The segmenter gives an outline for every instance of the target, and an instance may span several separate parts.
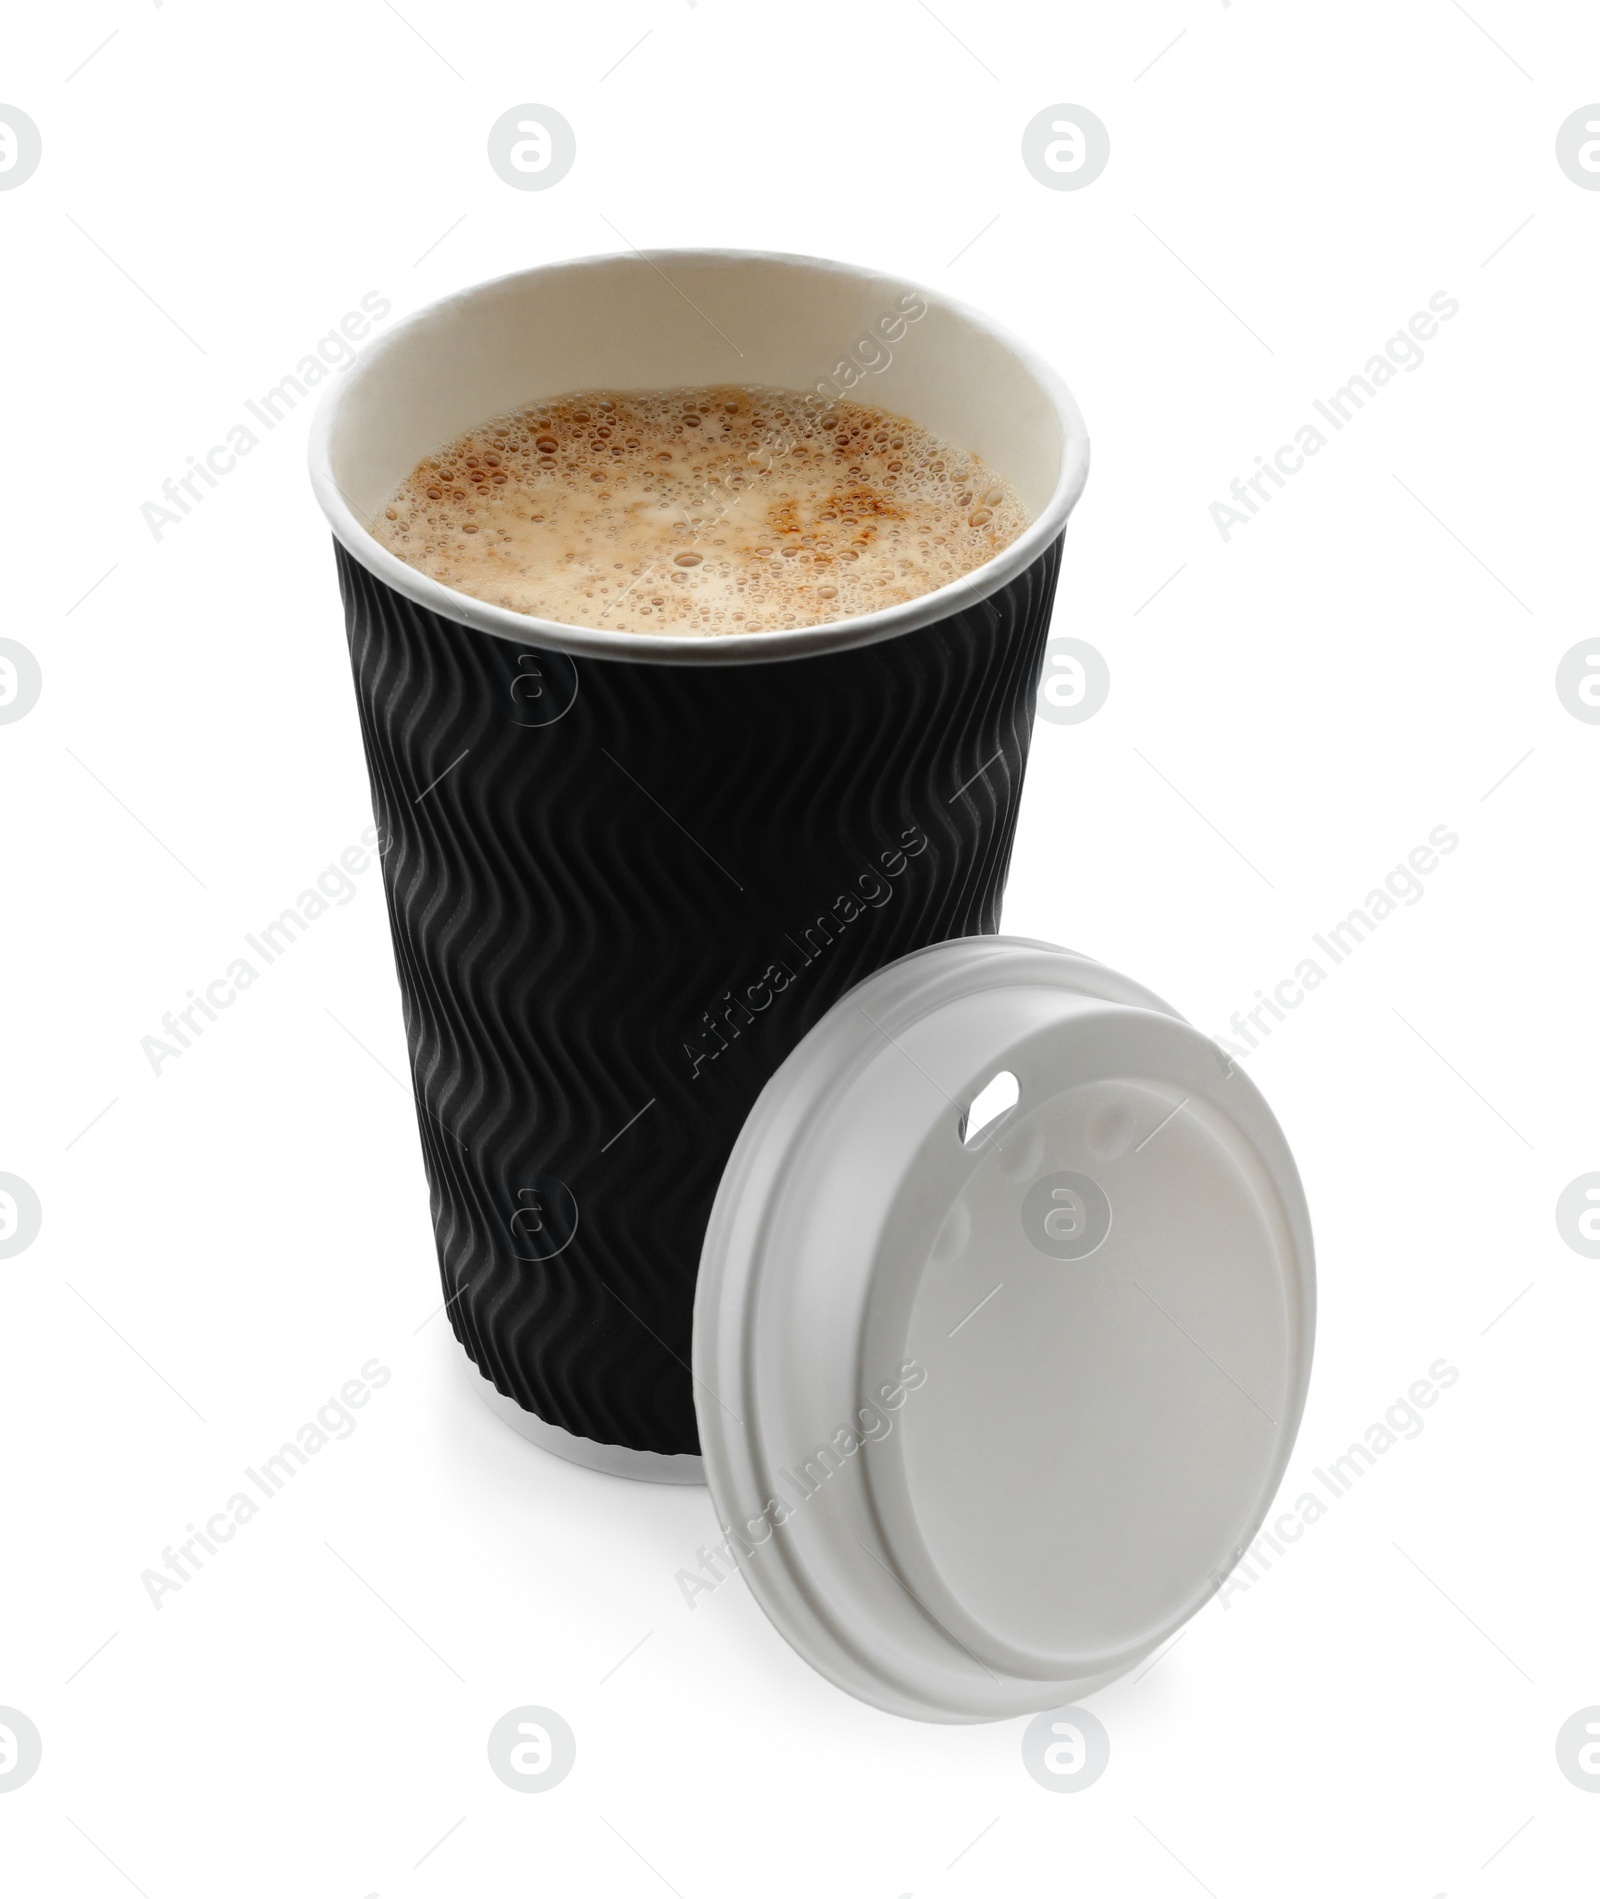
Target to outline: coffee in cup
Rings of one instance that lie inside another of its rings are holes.
[[[375,537],[404,561],[450,587],[506,608],[562,623],[647,633],[713,637],[803,627],[886,608],[926,594],[982,566],[1017,538],[1030,517],[1013,488],[980,459],[905,417],[860,403],[771,388],[724,386],[651,391],[590,391],[535,403],[472,428],[419,462],[372,522]]]

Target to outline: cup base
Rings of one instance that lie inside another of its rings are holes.
[[[603,1443],[573,1434],[536,1416],[500,1391],[467,1360],[463,1360],[469,1379],[487,1406],[519,1435],[546,1451],[581,1466],[628,1479],[678,1485],[703,1485],[706,1481],[702,1457],[694,1454],[666,1454]]]

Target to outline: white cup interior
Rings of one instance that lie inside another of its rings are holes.
[[[1087,476],[1088,444],[1082,420],[1065,386],[1040,359],[973,310],[893,277],[826,261],[761,253],[696,250],[598,257],[533,269],[474,287],[428,307],[372,346],[323,401],[312,442],[312,481],[337,538],[363,565],[399,591],[441,615],[518,641],[606,657],[694,663],[788,657],[891,638],[983,597],[1022,571],[1059,534]],[[974,452],[1012,484],[1030,512],[1031,526],[1008,549],[964,579],[897,607],[813,628],[711,639],[600,631],[545,621],[481,602],[426,577],[381,546],[367,530],[380,505],[421,459],[477,424],[542,398],[595,388],[640,389],[729,383],[767,385],[860,401],[909,417],[956,447]]]

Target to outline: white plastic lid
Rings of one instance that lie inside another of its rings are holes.
[[[844,1690],[890,1712],[931,1720],[982,1721],[1063,1705],[1138,1664],[1205,1604],[1257,1531],[1286,1467],[1308,1384],[1314,1299],[1310,1221],[1289,1148],[1257,1089],[1223,1053],[1147,990],[1080,956],[1019,938],[975,937],[937,945],[884,968],[834,1005],[765,1087],[721,1181],[702,1256],[693,1333],[698,1420],[709,1485],[729,1545],[771,1621],[798,1652]],[[1016,1105],[966,1140],[968,1106],[1004,1073],[1017,1083]]]

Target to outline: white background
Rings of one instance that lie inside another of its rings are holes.
[[[1556,1729],[1599,1698],[1592,1351],[1600,1269],[1558,1236],[1556,1196],[1599,1161],[1592,865],[1599,733],[1558,701],[1556,662],[1594,629],[1596,194],[1557,168],[1556,127],[1600,92],[1600,19],[1575,5],[1179,3],[1094,10],[907,0],[797,7],[669,0],[577,9],[348,0],[242,8],[106,3],[30,10],[5,30],[4,96],[42,127],[43,165],[1,201],[6,635],[38,656],[44,695],[0,736],[7,904],[0,1165],[37,1189],[43,1231],[0,1267],[6,1545],[0,1557],[0,1697],[42,1732],[42,1769],[0,1801],[6,1888],[91,1895],[609,1893],[1281,1895],[1591,1892],[1599,1805],[1557,1771]],[[477,1403],[437,1305],[436,1272],[386,924],[375,871],[159,1078],[139,1046],[371,821],[327,533],[308,495],[301,410],[157,542],[139,512],[372,289],[402,314],[466,282],[627,242],[785,248],[878,265],[980,304],[1058,363],[1089,418],[1096,462],[1070,534],[1057,624],[1106,655],[1112,696],[1085,725],[1039,724],[1004,927],[1085,950],[1148,983],[1217,1034],[1441,823],[1461,845],[1248,1061],[1299,1155],[1320,1240],[1317,1366],[1286,1502],[1442,1356],[1460,1381],[1266,1576],[1200,1616],[1157,1667],[1094,1698],[1112,1759],[1092,1789],[1052,1795],[1022,1770],[1021,1724],[918,1726],[852,1703],[791,1655],[736,1581],[687,1612],[672,1578],[714,1526],[706,1494],[611,1481],[542,1456]],[[158,1612],[139,1576],[373,1356],[393,1371],[358,1423]],[[1461,311],[1273,503],[1225,543],[1207,512],[1441,290]],[[560,1710],[579,1742],[571,1778],[534,1799],[503,1788],[484,1756],[490,1724],[522,1702]],[[488,125],[523,100],[555,106],[577,130],[577,164],[556,189],[515,192],[486,163]],[[1087,105],[1110,127],[1110,166],[1085,190],[1046,190],[1020,161],[1022,126],[1055,102]]]

